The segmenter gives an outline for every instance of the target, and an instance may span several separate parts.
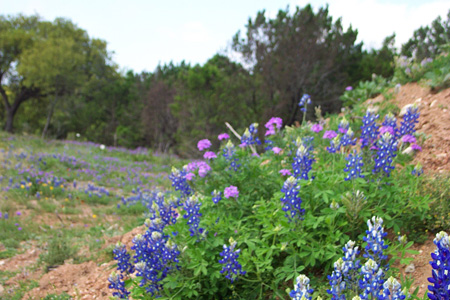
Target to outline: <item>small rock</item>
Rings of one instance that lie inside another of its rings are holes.
[[[419,98],[415,100],[415,103],[418,103],[422,101],[422,98]]]
[[[399,116],[401,117],[406,114],[407,110],[411,107],[414,105],[413,104],[408,104],[404,106],[401,110]]]
[[[436,98],[435,101],[434,99],[430,105],[430,108],[434,106],[437,102]]]
[[[0,260],[0,265],[4,265],[5,263],[5,261],[3,259],[1,262]]]
[[[422,254],[423,252],[423,250],[419,250],[419,253]]]
[[[414,151],[410,145],[409,147],[403,150],[402,153],[403,154],[414,154]]]
[[[412,263],[405,268],[405,273],[413,273],[415,271],[415,267],[413,263]]]
[[[439,158],[444,158],[448,155],[445,153],[439,153],[441,154],[437,154],[436,157]]]

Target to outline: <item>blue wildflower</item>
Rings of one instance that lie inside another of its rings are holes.
[[[345,296],[344,291],[346,288],[346,283],[343,279],[343,275],[348,272],[348,270],[347,266],[342,258],[339,258],[334,264],[334,272],[333,270],[331,277],[329,274],[327,277],[329,281],[330,287],[332,288],[327,290],[328,294],[332,295],[332,300],[346,300]]]
[[[130,274],[134,273],[134,268],[130,261],[130,256],[127,252],[126,247],[125,245],[119,242],[118,242],[113,250],[114,258],[118,263],[118,265],[117,269],[122,273]]]
[[[292,165],[294,172],[294,177],[307,180],[309,179],[308,173],[312,168],[312,164],[315,160],[314,161],[314,156],[312,152],[312,146],[305,146],[303,142],[299,141],[298,143],[299,145],[294,158]]]
[[[349,123],[345,117],[340,121],[340,123],[338,125],[338,131],[343,134],[345,134],[349,129]]]
[[[256,144],[260,145],[262,143],[261,142],[257,136],[257,131],[258,133],[257,126],[258,128],[258,123],[253,123],[246,129],[244,133],[241,137],[241,144],[246,145],[252,145]]]
[[[392,165],[393,159],[396,155],[397,147],[397,142],[393,136],[389,132],[385,132],[381,137],[377,144],[378,147],[377,156],[375,159],[375,163],[373,171],[374,174],[379,172],[383,170],[386,176],[390,177],[390,172],[396,167]]]
[[[399,129],[398,133],[398,137],[400,137],[406,135],[413,135],[415,131],[415,125],[416,123],[417,125],[420,114],[418,111],[418,106],[414,104],[413,106],[408,107],[406,112],[401,123],[400,129]]]
[[[230,141],[228,141],[223,150],[223,156],[224,156],[226,160],[230,162],[230,165],[229,170],[232,170],[237,171],[240,166],[240,164],[238,164],[238,158],[236,158],[234,157],[236,150],[235,152],[235,148],[232,142]]]
[[[393,277],[391,276],[384,282],[383,287],[383,293],[381,298],[380,296],[380,300],[402,300],[406,298],[406,297],[401,288],[401,284]]]
[[[345,263],[345,268],[346,272],[344,274],[344,279],[347,285],[351,290],[355,290],[358,283],[357,277],[360,266],[360,260],[357,260],[356,257],[360,253],[358,245],[355,248],[355,242],[351,240],[346,243],[346,244],[343,248],[344,255],[343,259]]]
[[[364,178],[364,175],[361,174],[363,164],[362,159],[362,155],[358,154],[355,150],[353,153],[349,153],[349,155],[345,158],[348,162],[345,168],[344,167],[344,171],[349,173],[345,179],[346,181],[351,180],[355,178]]]
[[[360,279],[359,284],[362,292],[359,296],[363,299],[379,299],[382,295],[384,281],[383,276],[384,278],[384,272],[374,260],[370,259],[362,266],[361,271],[362,279]]]
[[[216,204],[222,199],[222,195],[221,191],[214,190],[211,194],[212,196],[212,200],[214,204]]]
[[[353,139],[354,133],[351,128],[348,128],[348,129],[342,136],[340,140],[340,146],[344,146],[343,147],[351,145],[356,145],[357,140],[358,139],[354,138]]]
[[[384,121],[382,123],[382,127],[391,127],[394,132],[394,134],[397,130],[397,121],[395,117],[392,113],[389,112],[389,113],[385,115]]]
[[[340,135],[337,135],[335,138],[331,139],[330,140],[330,146],[326,148],[329,153],[335,153],[339,151],[341,146],[341,139]]]
[[[201,204],[201,203],[196,195],[193,195],[186,200],[184,204],[184,209],[186,213],[182,216],[186,219],[188,219],[187,224],[188,224],[190,228],[189,230],[191,234],[191,236],[198,236],[203,232],[203,228],[199,228],[200,218],[203,215],[199,212]]]
[[[429,291],[428,296],[431,300],[448,300],[450,296],[450,244],[449,237],[447,233],[441,230],[436,236],[433,242],[437,247],[434,253],[430,254],[433,260],[430,263],[432,267],[432,277],[428,278],[428,280],[432,285],[427,286]]]
[[[175,191],[179,191],[181,195],[181,198],[184,199],[192,194],[193,192],[192,188],[189,185],[186,179],[187,172],[184,168],[180,170],[174,167],[172,167],[172,172],[169,176],[169,178],[172,182],[172,187],[174,187]]]
[[[108,287],[117,291],[113,292],[113,296],[118,298],[121,299],[128,299],[128,294],[129,296],[130,292],[126,290],[124,281],[121,279],[123,279],[123,275],[114,272],[107,278],[110,283]]]
[[[367,244],[365,248],[365,252],[363,256],[367,258],[374,260],[379,266],[387,260],[387,256],[382,252],[389,246],[384,242],[384,238],[387,234],[387,232],[384,232],[383,223],[383,218],[373,216],[371,220],[367,220],[368,230],[366,230],[366,235],[363,239]]]
[[[231,246],[222,245],[224,250],[219,255],[224,258],[219,260],[219,264],[220,263],[224,265],[220,273],[222,274],[226,274],[225,277],[233,283],[238,277],[238,276],[245,275],[247,271],[243,271],[241,264],[237,260],[239,257],[240,249],[234,250],[237,243],[231,237],[229,241]]]
[[[289,296],[294,300],[303,300],[303,296],[306,300],[311,300],[312,298],[312,294],[314,290],[310,287],[309,283],[309,279],[306,275],[300,274],[296,279],[296,283],[293,290],[289,293]]]
[[[290,176],[284,183],[281,191],[286,195],[280,199],[283,204],[282,210],[286,213],[285,215],[290,221],[299,219],[301,220],[304,214],[305,210],[301,208],[302,201],[299,195],[300,186],[297,179],[292,176]]]
[[[372,147],[376,140],[378,136],[378,126],[376,123],[376,121],[379,117],[380,116],[375,114],[375,113],[368,109],[365,116],[363,118],[363,126],[361,126],[362,131],[360,139],[361,143],[361,148],[368,147]]]
[[[419,162],[414,168],[411,173],[412,175],[419,176],[422,174],[423,174],[423,168]]]
[[[303,112],[306,112],[307,110],[307,105],[311,104],[311,99],[310,95],[306,94],[303,94],[302,98],[300,100],[298,105],[302,108],[299,109]]]

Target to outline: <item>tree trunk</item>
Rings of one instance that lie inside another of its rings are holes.
[[[58,98],[58,97],[56,94],[55,97],[51,104],[47,117],[46,123],[42,133],[42,138],[45,138],[47,134],[48,128],[50,124],[53,115],[54,109],[55,108]]]

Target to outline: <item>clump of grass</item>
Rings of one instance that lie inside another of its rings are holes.
[[[78,249],[73,245],[68,237],[61,234],[58,234],[51,239],[48,245],[48,249],[46,253],[40,255],[40,259],[46,266],[47,270],[53,267],[64,264],[64,261],[72,258],[76,258],[76,256]]]
[[[424,195],[429,195],[431,200],[430,207],[430,217],[427,225],[428,229],[434,232],[442,231],[450,231],[450,174],[441,174],[427,180],[427,184],[423,185],[420,192]]]

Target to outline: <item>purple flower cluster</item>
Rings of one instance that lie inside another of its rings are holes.
[[[242,270],[242,266],[237,260],[239,257],[240,249],[234,250],[237,243],[230,237],[230,246],[223,245],[223,251],[219,254],[222,258],[218,262],[224,265],[220,273],[222,274],[226,274],[225,277],[233,283],[238,277],[246,274],[246,272]]]
[[[212,144],[211,143],[208,139],[203,139],[198,142],[197,146],[200,152],[201,151],[205,150],[209,148],[210,148]]]
[[[305,210],[301,208],[302,201],[299,195],[300,187],[297,179],[292,176],[290,176],[284,183],[281,190],[285,195],[281,199],[283,206],[282,210],[286,213],[285,216],[291,221],[302,220]]]
[[[430,263],[432,267],[432,277],[428,278],[428,280],[432,285],[427,286],[429,291],[428,296],[431,300],[446,300],[450,298],[450,242],[448,234],[442,231],[435,236],[434,243],[437,248],[434,253],[430,254],[433,260]]]
[[[224,194],[225,198],[238,198],[239,194],[239,192],[236,186],[231,185],[231,186],[225,188],[224,190]]]
[[[218,139],[221,141],[221,140],[225,140],[230,138],[228,134],[227,133],[223,133],[218,135]]]
[[[277,133],[275,132],[278,131],[281,129],[282,125],[282,119],[278,117],[272,117],[265,125],[265,126],[267,130],[265,134],[265,136],[273,135]]]

